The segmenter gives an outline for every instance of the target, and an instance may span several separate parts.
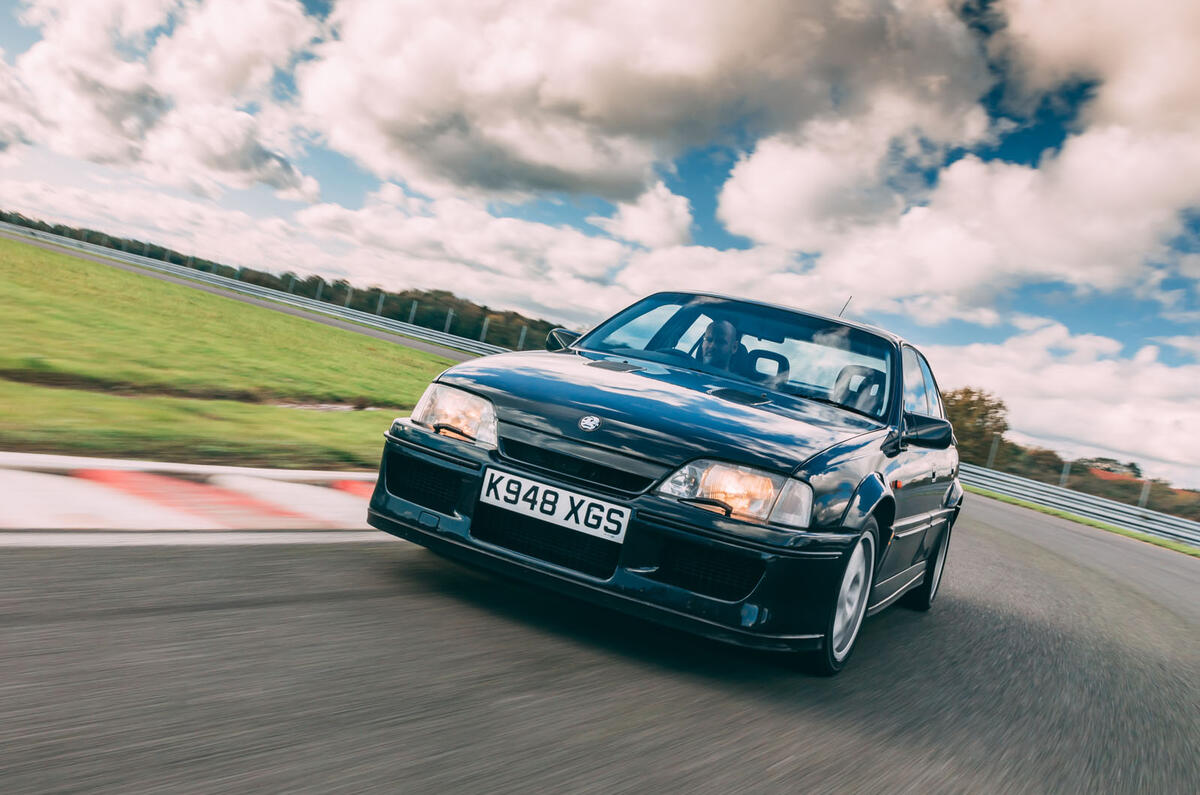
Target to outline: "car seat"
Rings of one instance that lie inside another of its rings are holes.
[[[859,365],[849,365],[841,369],[829,396],[833,401],[872,415],[877,415],[882,407],[886,377],[884,372],[867,366]]]

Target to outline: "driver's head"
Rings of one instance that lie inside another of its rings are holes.
[[[731,360],[738,344],[738,334],[732,323],[726,320],[716,320],[709,324],[702,339],[700,349],[700,358],[702,363],[712,366],[726,369],[730,367]]]

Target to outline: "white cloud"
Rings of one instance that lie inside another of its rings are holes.
[[[0,74],[0,102],[18,90],[28,101],[38,125],[23,124],[24,138],[74,158],[126,164],[168,184],[187,186],[211,195],[227,187],[244,187],[257,181],[272,186],[284,196],[313,200],[317,192],[314,180],[299,173],[283,155],[269,147],[287,141],[274,114],[270,128],[260,132],[258,119],[237,107],[245,99],[261,101],[275,68],[284,66],[317,29],[297,3],[280,1],[244,4],[213,0],[206,4],[176,0],[101,0],[85,3],[56,0],[30,0],[21,19],[42,29],[42,38],[18,58],[13,73],[19,86],[5,90],[5,76]],[[176,28],[164,32],[173,20]]]
[[[38,113],[44,124],[39,141],[66,155],[102,161],[135,161],[139,154],[141,137],[166,110],[168,103],[152,86],[147,66],[139,60],[123,57],[117,46],[138,47],[149,30],[166,22],[175,0],[100,0],[94,3],[77,3],[66,0],[33,0],[24,11],[23,21],[42,27],[42,39],[16,59],[16,72],[37,103]]]
[[[247,188],[258,182],[275,188],[282,197],[314,202],[318,197],[318,186],[313,178],[302,174],[283,156],[269,150],[260,142],[257,121],[251,114],[220,105],[189,104],[170,111],[145,136],[142,153],[142,169],[149,177],[168,184],[183,186],[210,197],[219,195],[225,187]]]
[[[717,0],[658,3],[565,4],[528,0],[491,7],[472,2],[396,3],[389,0],[349,0],[338,5],[329,19],[338,36],[314,48],[316,58],[296,70],[304,111],[335,148],[354,157],[381,176],[397,178],[432,194],[471,190],[499,196],[551,190],[584,191],[626,200],[640,194],[651,178],[653,165],[691,146],[725,138],[743,127],[756,134],[792,131],[805,120],[835,111],[858,116],[882,87],[941,120],[974,105],[990,82],[980,48],[963,23],[940,2],[827,3],[774,0],[747,6]]]
[[[919,164],[931,145],[935,165],[946,145],[969,144],[988,134],[977,107],[910,101],[905,95],[869,94],[876,104],[857,114],[843,110],[805,123],[796,131],[763,139],[735,167],[721,193],[719,215],[730,230],[760,242],[818,254],[814,270],[829,287],[853,294],[859,311],[919,312],[924,323],[959,318],[980,323],[997,322],[996,299],[1021,284],[1064,283],[1082,292],[1124,290],[1158,300],[1176,322],[1194,321],[1197,314],[1185,309],[1186,291],[1161,289],[1160,283],[1172,268],[1189,279],[1188,260],[1174,255],[1169,243],[1184,230],[1182,212],[1200,205],[1200,47],[1200,7],[1191,2],[1102,3],[1081,17],[1076,3],[1011,1],[999,5],[1008,26],[993,44],[1029,91],[1047,91],[1073,79],[1098,80],[1093,99],[1084,108],[1085,127],[1067,138],[1060,151],[1046,153],[1037,167],[965,157],[937,172],[930,186],[904,179],[910,160]]]
[[[759,141],[752,153],[739,160],[720,194],[719,217],[732,232],[763,242],[806,251],[820,250],[863,225],[896,216],[913,197],[924,192],[924,186],[914,171],[938,162],[946,144],[967,145],[980,141],[988,132],[987,114],[977,104],[943,110],[888,89],[873,94],[862,116],[831,115],[808,122],[795,134],[781,134]]]
[[[1195,131],[1199,122],[1196,111],[1200,101],[1200,5],[1190,0],[1144,0],[1135,4],[1119,0],[1092,0],[1083,14],[1078,3],[1067,0],[1002,0],[998,5],[1007,22],[996,46],[1014,60],[1016,71],[1031,91],[1047,91],[1074,79],[1098,80],[1095,99],[1087,106],[1087,119],[1094,124],[1118,124],[1135,129],[1159,131]]]
[[[588,222],[608,232],[615,237],[654,248],[686,244],[690,239],[690,228],[692,220],[690,205],[686,197],[675,195],[660,181],[653,185],[633,203],[619,202],[615,215],[610,218],[595,216],[587,218]]]
[[[1056,323],[1011,337],[1002,343],[923,347],[943,389],[965,386],[981,387],[1000,396],[1008,406],[1010,423],[1017,438],[1074,455],[1105,454],[1140,462],[1149,476],[1162,477],[1180,486],[1200,487],[1200,449],[1189,441],[1200,437],[1200,363],[1174,368],[1159,361],[1154,346],[1145,346],[1132,357],[1122,356],[1120,342],[1093,335],[1072,335],[1064,326]]]
[[[853,189],[854,168],[826,168],[832,189],[804,198],[804,191],[792,191],[790,231],[787,212],[751,222],[751,204],[771,208],[769,184],[786,185],[787,181],[769,160],[803,162],[808,155],[793,149],[783,158],[768,157],[758,187],[748,188],[743,181],[758,174],[752,157],[744,171],[735,170],[722,201],[742,202],[739,194],[758,191],[759,201],[747,204],[738,231],[763,230],[757,238],[771,243],[810,244],[821,251],[814,270],[827,285],[854,296],[857,307],[864,311],[930,310],[916,319],[932,324],[954,317],[980,322],[995,322],[996,297],[1022,284],[1063,282],[1083,292],[1149,287],[1162,277],[1153,260],[1169,257],[1168,241],[1183,231],[1182,209],[1200,204],[1200,138],[1180,133],[1136,134],[1124,127],[1097,127],[1068,138],[1060,153],[1044,158],[1039,168],[965,156],[941,171],[922,204],[889,214],[882,203],[875,217]],[[848,198],[844,208],[820,200],[840,191]],[[805,172],[794,169],[783,173],[801,181]]]
[[[187,4],[173,33],[158,40],[148,60],[156,85],[160,91],[186,103],[220,104],[229,100],[262,95],[277,69],[286,66],[297,52],[319,33],[317,22],[305,15],[303,6],[291,0],[259,0],[249,3],[238,0],[208,0]]]
[[[37,118],[33,98],[6,61],[3,50],[0,50],[0,164],[16,159],[17,148],[29,143],[41,125]]]
[[[299,212],[296,223],[310,236],[333,239],[355,248],[343,261],[355,268],[358,277],[392,285],[447,289],[479,301],[514,307],[577,323],[593,322],[604,312],[596,307],[629,303],[633,298],[625,287],[612,285],[611,275],[623,266],[629,250],[616,241],[586,235],[576,230],[512,218],[497,218],[476,204],[457,199],[417,200],[401,193],[395,186],[386,186],[357,211],[322,203]]]
[[[1189,355],[1198,362],[1200,362],[1200,335],[1186,336],[1179,335],[1163,338],[1156,338],[1157,341],[1167,345],[1185,354]]]

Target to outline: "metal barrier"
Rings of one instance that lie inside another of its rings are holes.
[[[960,480],[965,484],[1046,507],[1053,508],[1122,528],[1200,546],[1200,523],[1186,519],[1037,481],[968,464],[961,464]]]
[[[485,355],[506,352],[510,349],[407,323],[257,285],[244,283],[237,280],[143,256],[7,223],[0,221],[0,229],[76,250],[100,255],[140,267],[189,279],[243,294],[265,299],[420,340],[479,355]]]

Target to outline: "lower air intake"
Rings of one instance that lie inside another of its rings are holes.
[[[443,514],[454,514],[462,484],[462,478],[450,470],[403,455],[390,453],[385,468],[385,484],[388,492],[395,496]]]
[[[761,560],[711,550],[701,545],[667,539],[664,544],[660,556],[660,564],[657,570],[649,576],[656,580],[724,601],[740,601],[748,596],[761,579],[764,572],[764,566]]]

